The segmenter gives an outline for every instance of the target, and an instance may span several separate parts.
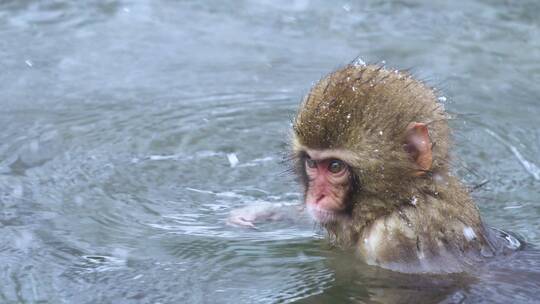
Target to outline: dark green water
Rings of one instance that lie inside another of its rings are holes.
[[[300,301],[304,303],[375,302],[446,303],[531,303],[540,301],[540,254],[533,248],[540,246],[540,3],[536,1],[362,1],[235,1],[29,1],[0,1],[0,303],[268,303]],[[518,233],[530,246],[516,257],[491,263],[471,277],[439,277],[403,275],[365,266],[349,255],[329,247],[320,231],[307,220],[261,223],[257,231],[226,226],[226,219],[233,208],[266,203],[295,205],[302,195],[281,161],[292,116],[301,97],[318,78],[359,55],[367,62],[385,62],[388,67],[411,68],[414,74],[442,91],[447,109],[454,114],[456,172],[471,184],[490,181],[474,195],[488,224]]]

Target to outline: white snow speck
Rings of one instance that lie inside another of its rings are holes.
[[[234,168],[239,162],[239,161],[235,153],[231,153],[227,154],[227,157],[231,167]]]
[[[444,96],[440,96],[439,98],[438,96],[438,101],[442,102],[446,102],[447,100],[448,99]]]
[[[364,61],[359,57],[358,57],[353,61],[353,65],[358,66],[364,66],[366,65],[365,61]]]
[[[413,196],[411,200],[411,204],[415,206],[417,205],[417,201],[418,201],[416,196]]]
[[[463,229],[463,233],[465,237],[468,241],[471,241],[475,239],[476,237],[476,235],[474,231],[471,227],[466,227]]]
[[[29,60],[25,60],[25,64],[30,67],[33,67],[33,62],[32,61],[28,59]]]

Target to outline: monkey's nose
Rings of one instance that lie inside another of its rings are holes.
[[[326,195],[322,194],[320,195],[319,195],[315,201],[316,204],[320,204],[318,203],[324,199]]]

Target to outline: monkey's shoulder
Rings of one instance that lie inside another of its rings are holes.
[[[388,216],[377,220],[364,230],[358,244],[358,252],[363,256],[367,263],[403,272],[424,272],[441,273],[460,272],[466,270],[476,262],[480,261],[486,257],[495,255],[491,233],[486,230],[481,222],[468,223],[461,218],[445,217],[438,215],[426,218],[425,212],[416,212],[413,208],[396,212]]]

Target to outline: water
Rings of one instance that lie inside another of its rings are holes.
[[[461,1],[335,2],[302,0],[292,1],[238,1],[233,4],[220,1],[23,1],[1,1],[0,11],[0,301],[4,303],[268,303],[298,301],[304,303],[339,302],[452,302],[521,303],[540,301],[540,255],[533,247],[540,245],[540,129],[538,124],[540,87],[540,4],[536,1]],[[455,115],[457,173],[472,185],[490,180],[474,194],[487,223],[517,233],[529,243],[528,248],[512,259],[501,260],[476,271],[474,276],[405,276],[360,264],[349,254],[330,247],[319,230],[306,219],[261,223],[256,230],[226,226],[226,218],[233,209],[254,204],[279,204],[292,209],[302,196],[282,162],[291,120],[299,101],[316,79],[359,55],[367,62],[385,62],[389,67],[408,68],[444,93],[446,108]]]

